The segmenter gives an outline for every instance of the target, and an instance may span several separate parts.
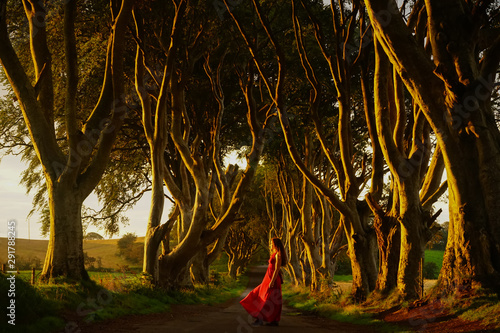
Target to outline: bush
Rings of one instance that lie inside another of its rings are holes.
[[[336,265],[335,274],[338,275],[350,275],[352,274],[351,263],[349,258],[345,252],[338,256],[338,259]]]
[[[117,243],[119,251],[118,254],[130,262],[136,264],[140,263],[142,261],[144,253],[144,244],[136,242],[137,236],[133,233],[126,233]]]
[[[99,234],[94,232],[91,232],[87,234],[84,237],[85,240],[102,240],[105,238]]]
[[[439,272],[439,268],[436,263],[432,262],[426,262],[424,263],[423,272],[423,277],[426,279],[437,279],[438,277]]]

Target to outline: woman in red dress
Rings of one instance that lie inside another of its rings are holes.
[[[259,326],[264,324],[264,320],[270,326],[277,326],[280,320],[282,307],[282,298],[281,287],[283,280],[280,268],[287,264],[287,258],[282,241],[278,238],[273,238],[271,244],[271,255],[268,267],[262,283],[249,293],[244,299],[240,301],[242,305],[251,316],[255,318],[253,325]]]

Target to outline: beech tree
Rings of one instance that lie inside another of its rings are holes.
[[[377,231],[381,258],[377,287],[384,295],[396,286],[396,275],[398,290],[404,299],[416,299],[423,296],[422,291],[423,282],[421,277],[425,247],[439,227],[434,223],[440,211],[432,215],[430,209],[433,204],[446,189],[446,182],[441,185],[440,181],[444,168],[441,150],[437,148],[432,156],[433,160],[429,167],[432,146],[429,126],[424,116],[418,107],[414,107],[407,120],[403,86],[397,74],[393,75],[393,71],[379,43],[375,39],[375,63],[374,84],[376,128],[380,145],[391,174],[391,195],[387,211],[382,211],[379,205],[368,196],[367,200],[375,214],[375,227]]]
[[[365,173],[360,166],[365,163],[355,164],[351,120],[350,78],[354,59],[345,53],[352,50],[346,46],[352,41],[354,28],[358,22],[355,14],[347,15],[343,6],[338,7],[332,3],[331,10],[334,27],[334,34],[331,51],[327,46],[321,27],[309,10],[308,17],[313,22],[312,26],[322,54],[327,62],[334,85],[338,107],[338,136],[333,149],[325,141],[323,127],[316,111],[320,102],[321,87],[314,70],[308,61],[306,53],[301,45],[301,40],[297,40],[302,63],[312,87],[310,106],[316,134],[326,157],[334,169],[337,176],[340,195],[329,184],[325,184],[307,167],[297,149],[289,122],[287,100],[283,93],[283,89],[287,68],[285,55],[258,1],[253,1],[256,12],[275,52],[278,69],[274,85],[266,80],[266,86],[276,106],[287,146],[293,161],[308,180],[326,197],[329,202],[341,215],[341,222],[347,237],[353,274],[353,285],[352,292],[355,299],[362,300],[375,288],[377,274],[375,258],[373,250],[376,241],[374,232],[369,225],[367,205],[363,209],[358,203],[358,198],[363,188]],[[264,68],[259,63],[259,57],[254,47],[246,38],[247,45],[260,72],[265,73]],[[238,20],[234,18],[242,35],[245,36],[245,32]],[[359,8],[357,1],[352,9],[356,14]],[[293,20],[295,25],[299,24],[294,14]],[[309,9],[307,4],[303,4],[305,9]],[[361,46],[363,41],[358,40]]]
[[[422,19],[421,23],[426,30],[427,39],[418,39],[420,32],[412,33],[420,27],[406,23],[394,0],[365,0],[375,35],[401,79],[431,126],[443,155],[448,180],[450,223],[448,241],[443,264],[439,279],[439,285],[444,292],[467,292],[480,286],[499,289],[499,231],[500,145],[500,134],[491,106],[491,97],[500,59],[500,38],[498,32],[498,17],[495,13],[499,1],[478,2],[449,0],[443,1],[426,0],[415,2],[413,9]]]
[[[321,280],[332,284],[336,258],[339,252],[345,249],[343,242],[345,241],[343,228],[334,209],[323,196],[294,165],[284,148],[272,162],[276,163],[277,175],[271,178],[277,185],[280,203],[282,208],[280,215],[273,213],[270,219],[274,221],[271,232],[281,237],[289,253],[289,264],[286,268],[294,284],[302,284],[316,291],[321,288]],[[312,134],[304,134],[305,139],[303,155],[309,170],[321,170],[318,176],[326,183],[331,183],[333,178],[333,170],[324,160],[324,156],[317,145],[313,145]],[[266,160],[267,164],[272,161]]]
[[[240,225],[234,225],[229,231],[224,245],[224,249],[228,256],[228,271],[230,277],[235,278],[243,272],[243,270],[247,265],[258,248],[259,243],[252,239]]]
[[[136,15],[137,39],[136,76],[136,89],[140,97],[143,110],[143,123],[151,152],[153,179],[153,198],[145,245],[144,272],[153,275],[160,286],[170,288],[189,283],[189,276],[197,280],[208,280],[208,265],[221,252],[230,226],[234,222],[257,167],[264,143],[264,130],[273,118],[266,101],[256,102],[253,91],[255,84],[254,70],[238,57],[238,50],[236,46],[229,62],[226,49],[230,44],[230,38],[222,39],[221,24],[212,17],[215,13],[210,5],[192,4],[183,0],[173,3],[173,20],[165,22],[165,16]],[[247,157],[247,168],[243,171],[235,188],[231,186],[237,169],[231,166],[224,167],[222,162],[223,148],[221,143],[224,121],[228,109],[245,111],[251,145]],[[179,215],[162,224],[160,220],[163,211],[164,185],[168,188],[179,211]],[[174,248],[162,251],[159,257],[157,253],[159,244],[177,222],[178,243]],[[158,33],[144,37],[142,19],[153,17],[160,23]],[[164,65],[164,72],[159,75],[162,83],[154,82],[155,76],[149,76],[149,82],[145,80],[146,73],[150,71],[151,58]],[[241,94],[227,108],[226,95],[238,96],[238,91],[234,87],[241,88]],[[165,9],[163,2],[157,2],[158,13]],[[160,52],[152,54],[156,49],[150,45],[157,45]],[[149,89],[151,84],[157,85],[159,89]],[[230,78],[227,83],[223,81],[223,77]],[[157,261],[159,270],[154,269]]]
[[[278,184],[279,194],[282,210],[282,229],[281,233],[288,253],[288,264],[286,268],[293,283],[297,285],[304,283],[305,279],[300,260],[300,243],[297,241],[300,230],[300,218],[295,203],[297,202],[296,193],[296,177],[291,169],[296,169],[291,166],[292,163],[286,163],[285,151],[280,151],[279,159],[276,174],[276,183]],[[272,213],[273,220],[276,224],[276,215]]]
[[[129,0],[111,2],[111,28],[106,56],[106,69],[99,99],[83,125],[78,122],[86,112],[78,108],[76,96],[78,92],[79,72],[77,45],[79,37],[76,32],[78,12],[85,10],[84,5],[78,6],[77,1],[68,1],[53,9],[65,12],[63,30],[59,32],[64,37],[64,51],[65,67],[62,73],[53,73],[51,51],[48,44],[48,27],[53,23],[47,20],[48,13],[45,1],[22,1],[29,26],[30,54],[35,73],[31,78],[20,62],[19,51],[12,42],[9,28],[13,22],[8,16],[14,4],[7,1],[0,1],[0,61],[19,104],[34,148],[43,170],[48,196],[50,219],[50,233],[49,244],[41,279],[46,279],[63,276],[77,280],[89,279],[84,267],[83,238],[81,215],[82,203],[97,185],[106,167],[111,149],[121,125],[127,113],[123,63],[126,30],[134,2]],[[60,117],[54,104],[55,94],[64,94],[64,105]],[[57,135],[60,131],[64,133],[63,144]],[[64,90],[54,88],[64,81]]]

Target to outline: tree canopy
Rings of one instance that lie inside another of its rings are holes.
[[[423,265],[424,249],[434,243],[445,248],[445,260],[439,276],[439,288],[443,294],[483,287],[498,291],[500,278],[500,152],[499,105],[500,21],[498,1],[427,0],[423,1],[333,1],[329,4],[314,0],[233,2],[229,1],[77,1],[57,2],[26,0],[22,2],[0,1],[0,60],[11,91],[0,103],[0,148],[4,154],[20,154],[31,165],[23,174],[23,184],[35,194],[34,207],[41,210],[51,240],[44,269],[46,278],[61,275],[77,279],[86,279],[82,245],[84,227],[91,222],[113,236],[126,221],[123,213],[146,194],[151,196],[151,211],[144,219],[143,271],[159,286],[171,289],[207,280],[210,265],[223,249],[229,254],[231,275],[240,273],[257,247],[266,247],[270,237],[282,237],[290,259],[285,271],[293,282],[317,290],[333,283],[338,259],[348,254],[353,278],[352,298],[361,302],[374,293],[383,297],[395,290],[403,301],[421,298],[424,268],[433,276],[432,267]],[[434,204],[447,192],[450,220],[445,233],[437,222],[441,213]],[[237,150],[248,160],[245,171],[225,162],[224,157]],[[98,212],[82,207],[83,201],[94,190],[103,206]],[[174,206],[170,212],[165,211],[166,199]]]

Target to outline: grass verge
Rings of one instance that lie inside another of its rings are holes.
[[[500,303],[499,296],[495,293],[481,289],[467,294],[436,298],[430,294],[429,299],[414,303],[404,302],[396,291],[381,299],[372,293],[367,302],[360,304],[354,304],[347,293],[342,293],[336,288],[324,290],[320,292],[313,292],[304,287],[298,287],[285,283],[283,290],[283,296],[288,305],[303,312],[310,313],[341,322],[359,325],[368,325],[372,329],[382,332],[393,332],[414,331],[420,324],[420,330],[425,329],[427,323],[433,324],[432,333],[441,328],[446,332],[459,327],[466,326],[474,331],[500,331]]]
[[[216,280],[208,285],[197,285],[193,288],[166,292],[142,281],[140,275],[115,277],[111,276],[109,280],[105,280],[105,286],[99,284],[92,280],[81,284],[70,284],[60,280],[55,284],[39,284],[32,286],[21,278],[16,277],[15,282],[15,327],[4,320],[0,326],[0,332],[20,332],[27,333],[69,331],[77,333],[79,325],[134,314],[147,314],[167,312],[172,304],[202,304],[211,305],[223,303],[239,295],[245,289],[248,282],[248,277],[244,276],[236,280],[230,279],[225,273],[219,273]],[[0,274],[0,289],[8,291],[10,282],[5,275]]]
[[[372,314],[364,312],[362,308],[355,304],[352,304],[346,294],[341,293],[335,289],[330,289],[329,291],[313,292],[306,288],[285,283],[283,290],[283,296],[288,306],[292,307],[303,312],[309,313],[341,322],[369,326],[383,332],[393,332],[398,331],[398,328],[381,320],[374,318]]]
[[[498,295],[481,289],[477,291],[473,296],[465,298],[452,298],[448,300],[446,305],[450,310],[450,312],[462,319],[471,322],[479,321],[484,325],[490,327],[488,328],[500,329],[500,303]]]

